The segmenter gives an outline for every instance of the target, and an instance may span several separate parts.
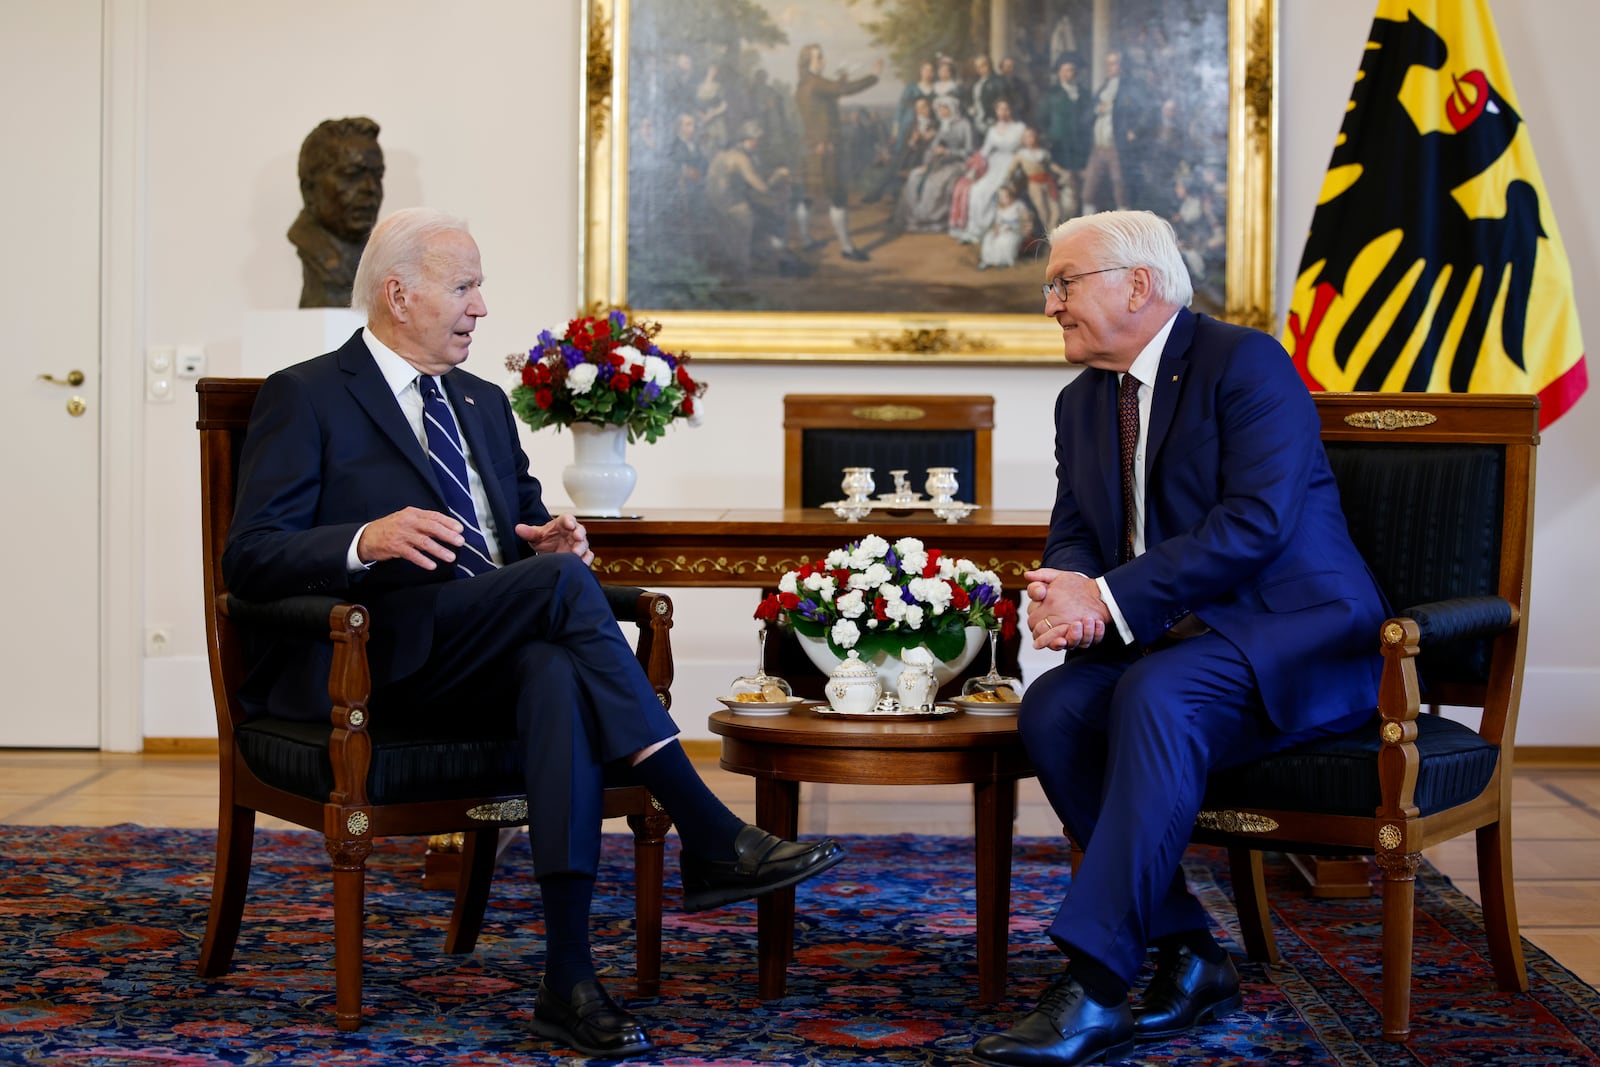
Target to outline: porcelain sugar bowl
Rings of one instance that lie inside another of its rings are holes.
[[[907,711],[932,709],[938,684],[932,670],[934,659],[932,654],[924,645],[905,649],[901,659],[904,667],[897,679],[898,697],[901,708]]]
[[[866,714],[872,712],[881,694],[881,689],[875,669],[862,661],[856,651],[851,650],[844,661],[830,674],[825,690],[829,704],[837,714]]]

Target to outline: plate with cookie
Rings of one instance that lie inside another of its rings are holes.
[[[719,702],[735,714],[757,716],[772,716],[783,715],[804,702],[804,698],[790,695],[774,688],[774,691],[738,693],[734,695],[718,697]]]
[[[950,701],[969,715],[1015,715],[1020,707],[1021,699],[1019,694],[1009,686],[1001,685],[992,690],[986,690],[969,693]]]

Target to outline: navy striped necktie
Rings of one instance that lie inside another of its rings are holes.
[[[1118,418],[1121,483],[1124,526],[1119,565],[1130,561],[1134,558],[1136,504],[1134,472],[1139,428],[1139,412],[1138,391],[1140,383],[1132,374],[1125,372],[1118,395]]]
[[[449,511],[463,526],[464,545],[456,550],[456,577],[470,577],[495,568],[471,495],[465,454],[457,423],[433,376],[421,375],[416,381],[424,400],[424,423],[430,461]]]

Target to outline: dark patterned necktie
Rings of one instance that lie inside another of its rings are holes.
[[[1131,561],[1134,555],[1135,523],[1135,491],[1134,468],[1139,429],[1138,379],[1125,372],[1118,395],[1118,419],[1122,498],[1124,522],[1123,541],[1118,565]]]
[[[462,578],[484,573],[495,568],[470,492],[466,459],[457,423],[434,378],[424,375],[416,381],[424,399],[424,422],[430,460],[450,513],[462,523],[465,544],[456,550],[456,577]]]

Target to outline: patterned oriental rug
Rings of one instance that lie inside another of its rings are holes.
[[[112,1067],[201,1067],[212,1064],[489,1065],[582,1063],[525,1032],[539,970],[541,911],[524,837],[505,856],[476,953],[454,958],[440,951],[452,898],[420,889],[421,842],[382,839],[369,862],[365,1028],[347,1035],[332,1028],[331,901],[321,838],[303,831],[258,833],[251,896],[232,974],[208,983],[193,973],[207,909],[213,834],[124,826],[104,829],[0,828],[0,1063]],[[631,1005],[646,1019],[661,1050],[642,1061],[673,1066],[773,1064],[960,1064],[977,1036],[1002,1029],[1034,1000],[1061,965],[1042,935],[1068,876],[1064,849],[1049,839],[1018,839],[1015,851],[1009,1001],[994,1008],[974,1004],[972,840],[949,836],[845,837],[848,862],[799,892],[796,950],[785,1001],[763,1004],[755,998],[755,908],[750,903],[692,917],[667,912],[663,995]],[[1412,1041],[1401,1047],[1380,1040],[1378,899],[1313,901],[1289,885],[1287,867],[1274,864],[1270,872],[1283,965],[1273,968],[1242,962],[1245,1009],[1174,1042],[1139,1047],[1139,1064],[1447,1065],[1600,1063],[1600,995],[1544,953],[1527,944],[1530,993],[1496,993],[1476,906],[1428,865],[1419,875]],[[625,1000],[632,981],[631,900],[605,889],[629,884],[627,837],[608,834],[596,940],[609,988]],[[1223,937],[1239,952],[1223,854],[1197,848],[1188,855],[1188,875]],[[668,846],[669,910],[677,900],[675,841]]]

